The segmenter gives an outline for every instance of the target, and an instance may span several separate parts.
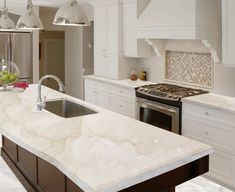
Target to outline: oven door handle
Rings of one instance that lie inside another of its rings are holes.
[[[170,115],[174,114],[179,113],[179,110],[169,106],[168,108],[168,106],[164,106],[160,104],[153,102],[155,103],[152,103],[148,101],[140,99],[135,100],[138,102],[140,107],[148,109],[157,110],[161,112],[162,112],[166,113]]]

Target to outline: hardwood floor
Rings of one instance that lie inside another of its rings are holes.
[[[202,177],[198,177],[198,178],[192,180],[179,186],[176,188],[176,192],[233,192],[209,180]],[[0,158],[0,192],[27,192],[17,179],[13,173],[8,167],[1,157]]]

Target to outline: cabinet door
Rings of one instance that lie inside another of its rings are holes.
[[[125,55],[128,56],[137,56],[137,41],[135,27],[137,19],[137,5],[134,3],[125,3],[123,6],[123,46],[123,50]]]
[[[102,54],[97,54],[96,52],[95,56],[94,65],[94,74],[98,76],[107,77],[108,63],[108,55]]]
[[[235,48],[235,24],[234,20],[235,16],[235,1],[233,0],[223,0],[222,6],[223,16],[223,64],[226,65],[233,67],[235,67],[235,56],[234,52]]]
[[[39,158],[38,159],[38,184],[42,191],[45,192],[65,192],[65,177],[62,172],[59,171],[59,170],[49,163]]]
[[[108,49],[108,53],[111,54],[118,54],[118,36],[119,26],[118,28],[119,20],[118,15],[119,5],[113,5],[108,7],[107,12],[108,17],[107,24],[108,28],[107,28],[108,33],[106,37],[107,39]]]
[[[108,49],[107,39],[108,29],[108,8],[106,7],[96,7],[94,10],[94,26],[95,44],[94,43],[95,52],[97,52],[102,53],[107,51]]]
[[[134,118],[135,116],[135,104],[129,101],[124,100],[119,98],[115,96],[111,96],[110,101],[110,108],[111,110],[122,114],[127,116],[132,117]]]
[[[3,137],[3,147],[6,152],[12,160],[16,162],[17,160],[17,145],[5,137]]]
[[[106,92],[98,91],[97,92],[97,105],[106,109],[109,109],[109,96]]]
[[[65,191],[70,192],[83,192],[83,190],[82,190],[68,178],[66,180],[66,186],[67,190]]]
[[[26,176],[29,180],[35,184],[36,184],[37,173],[36,172],[37,167],[36,162],[36,156],[19,146],[18,147],[18,159],[19,167],[21,170]]]
[[[97,105],[97,91],[92,88],[86,86],[85,89],[86,89],[85,92],[85,101],[95,105]]]

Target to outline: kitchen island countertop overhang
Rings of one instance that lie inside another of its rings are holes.
[[[110,192],[119,191],[167,172],[206,156],[212,153],[213,149],[209,146],[175,134],[157,128],[130,118],[95,106],[50,89],[43,86],[42,94],[49,99],[67,98],[92,109],[97,110],[97,114],[84,116],[68,119],[62,118],[46,111],[38,112],[36,109],[37,85],[31,85],[24,93],[10,92],[0,92],[0,132],[6,137],[27,150],[55,166],[67,176],[84,191],[89,192]]]

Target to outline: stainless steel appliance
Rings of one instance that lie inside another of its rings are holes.
[[[20,70],[20,80],[32,83],[33,74],[32,70],[33,66],[32,67],[33,62],[32,53],[32,33],[26,32],[0,32],[0,60],[5,62],[9,62],[12,61],[17,65]]]
[[[201,94],[207,93],[209,92],[198,89],[195,89],[183,87],[175,85],[167,84],[155,84],[153,85],[149,85],[140,87],[136,89],[137,103],[137,116],[139,120],[158,127],[163,129],[169,131],[179,134],[181,134],[181,128],[182,108],[182,104],[181,99],[185,97]]]

